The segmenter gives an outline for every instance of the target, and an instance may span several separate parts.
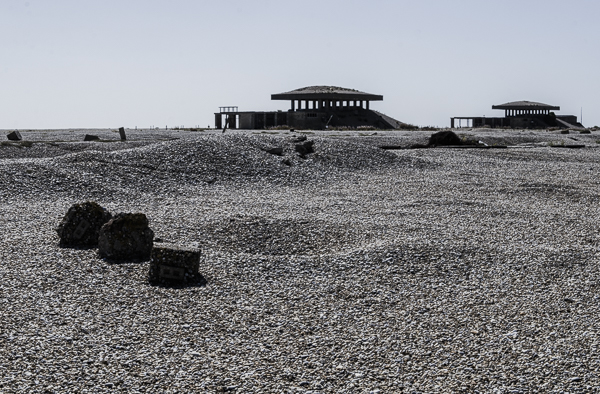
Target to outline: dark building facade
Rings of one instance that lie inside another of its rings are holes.
[[[558,111],[561,107],[536,102],[524,101],[516,101],[498,105],[493,105],[492,109],[505,110],[505,117],[455,117],[451,118],[451,128],[462,126],[463,119],[468,127],[490,127],[494,128],[498,127],[517,128],[539,128],[560,127],[579,128],[583,127],[578,121],[576,115],[557,115],[552,111]]]
[[[290,109],[286,111],[275,111],[265,112],[255,111],[239,112],[236,107],[220,107],[220,112],[215,114],[215,128],[263,129],[274,127],[288,127],[302,129],[324,129],[330,127],[373,127],[383,129],[389,129],[402,128],[403,123],[376,111],[370,109],[371,101],[383,101],[383,96],[366,93],[351,89],[329,86],[311,86],[287,92],[271,95],[271,100],[284,100],[290,102]]]

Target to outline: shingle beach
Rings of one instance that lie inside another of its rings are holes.
[[[431,131],[344,132],[226,131],[127,130],[127,142],[112,130],[21,131],[23,142],[2,141],[0,156],[0,393],[124,392],[137,393],[589,393],[600,388],[600,231],[600,148],[598,132],[562,135],[557,131],[458,130],[457,133],[499,149],[460,149],[442,148],[383,150],[378,147],[426,144]],[[72,204],[93,200],[112,212],[141,212],[146,214],[157,241],[201,249],[200,273],[208,280],[205,286],[165,287],[148,285],[148,262],[111,263],[99,257],[97,249],[61,248],[55,228]],[[303,136],[314,143],[314,153],[299,156],[293,141]],[[85,133],[99,135],[100,141],[82,142]],[[283,148],[282,156],[266,152],[273,148]],[[564,145],[586,145],[580,149],[567,149]]]

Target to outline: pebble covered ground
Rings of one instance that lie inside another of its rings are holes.
[[[506,149],[436,149],[382,150],[377,146],[425,143],[431,132],[232,132],[128,131],[128,141],[120,142],[112,130],[21,131],[25,142],[0,144],[0,393],[122,392],[293,393],[588,393],[600,387],[599,263],[600,139],[595,133],[562,135],[555,131],[515,131],[467,130],[459,132],[490,145],[509,145]],[[148,262],[112,264],[101,259],[95,249],[60,248],[55,228],[72,204],[92,199],[112,212],[145,212],[158,240],[202,249],[200,269],[208,284],[174,289],[147,285]],[[293,149],[299,135],[314,141],[314,153],[301,157]],[[100,142],[82,142],[84,134],[98,134]],[[264,151],[274,147],[285,148],[281,157]],[[573,143],[587,146],[582,149],[560,149]]]

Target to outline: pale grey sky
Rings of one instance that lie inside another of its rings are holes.
[[[232,0],[224,1],[160,0],[0,0],[0,125],[1,129],[128,127],[214,125],[214,114],[219,106],[236,105],[241,110],[288,110],[289,102],[271,101],[269,95],[311,85],[334,85],[384,95],[384,102],[375,102],[371,107],[405,122],[421,125],[448,126],[450,116],[502,116],[504,112],[491,110],[491,105],[518,100],[538,101],[561,106],[560,114],[583,114],[584,126],[600,125],[600,81],[598,77],[600,26],[600,3],[596,0],[507,0],[502,2],[478,0],[295,0]]]

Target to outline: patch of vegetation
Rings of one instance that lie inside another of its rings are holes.
[[[459,136],[463,145],[479,145],[484,146],[487,144],[485,144],[481,141],[474,138],[473,136],[469,135],[461,134]]]

